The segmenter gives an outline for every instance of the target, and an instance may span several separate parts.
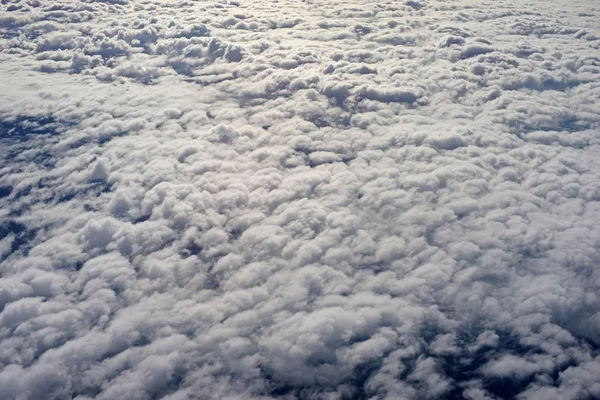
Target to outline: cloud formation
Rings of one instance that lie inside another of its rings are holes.
[[[269,1],[10,0],[0,3],[0,391],[5,399],[439,399],[600,399],[600,227],[600,78],[598,8],[589,1],[577,0],[568,5],[416,1],[375,3],[363,0],[273,2]]]

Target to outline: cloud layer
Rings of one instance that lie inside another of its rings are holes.
[[[0,3],[0,391],[6,399],[470,399],[600,399],[600,200],[600,10],[593,2],[579,0],[560,7],[546,2],[394,1],[339,0],[269,1],[10,0]]]

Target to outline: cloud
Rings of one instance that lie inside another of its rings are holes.
[[[597,11],[584,1],[562,6],[519,3],[515,6],[417,1],[383,4],[356,0],[339,2],[175,2],[105,1],[67,2],[5,1],[0,6],[0,391],[6,399],[201,399],[431,399],[444,398],[591,399],[599,397],[600,276],[598,272],[600,176],[598,145],[600,94],[598,60],[591,55],[598,49]]]

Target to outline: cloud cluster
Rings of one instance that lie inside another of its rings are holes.
[[[0,394],[7,399],[171,399],[592,399],[600,397],[600,122],[599,10],[590,1],[578,0],[567,6],[520,2],[514,4],[430,1],[270,1],[6,0],[0,4]]]

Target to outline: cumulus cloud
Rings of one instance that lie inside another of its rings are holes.
[[[439,399],[592,399],[600,397],[600,253],[600,138],[600,83],[598,11],[589,1],[577,0],[566,6],[519,2],[514,5],[440,1],[372,2],[360,0],[287,2],[251,1],[61,1],[11,0],[0,3],[0,391],[5,399]]]

